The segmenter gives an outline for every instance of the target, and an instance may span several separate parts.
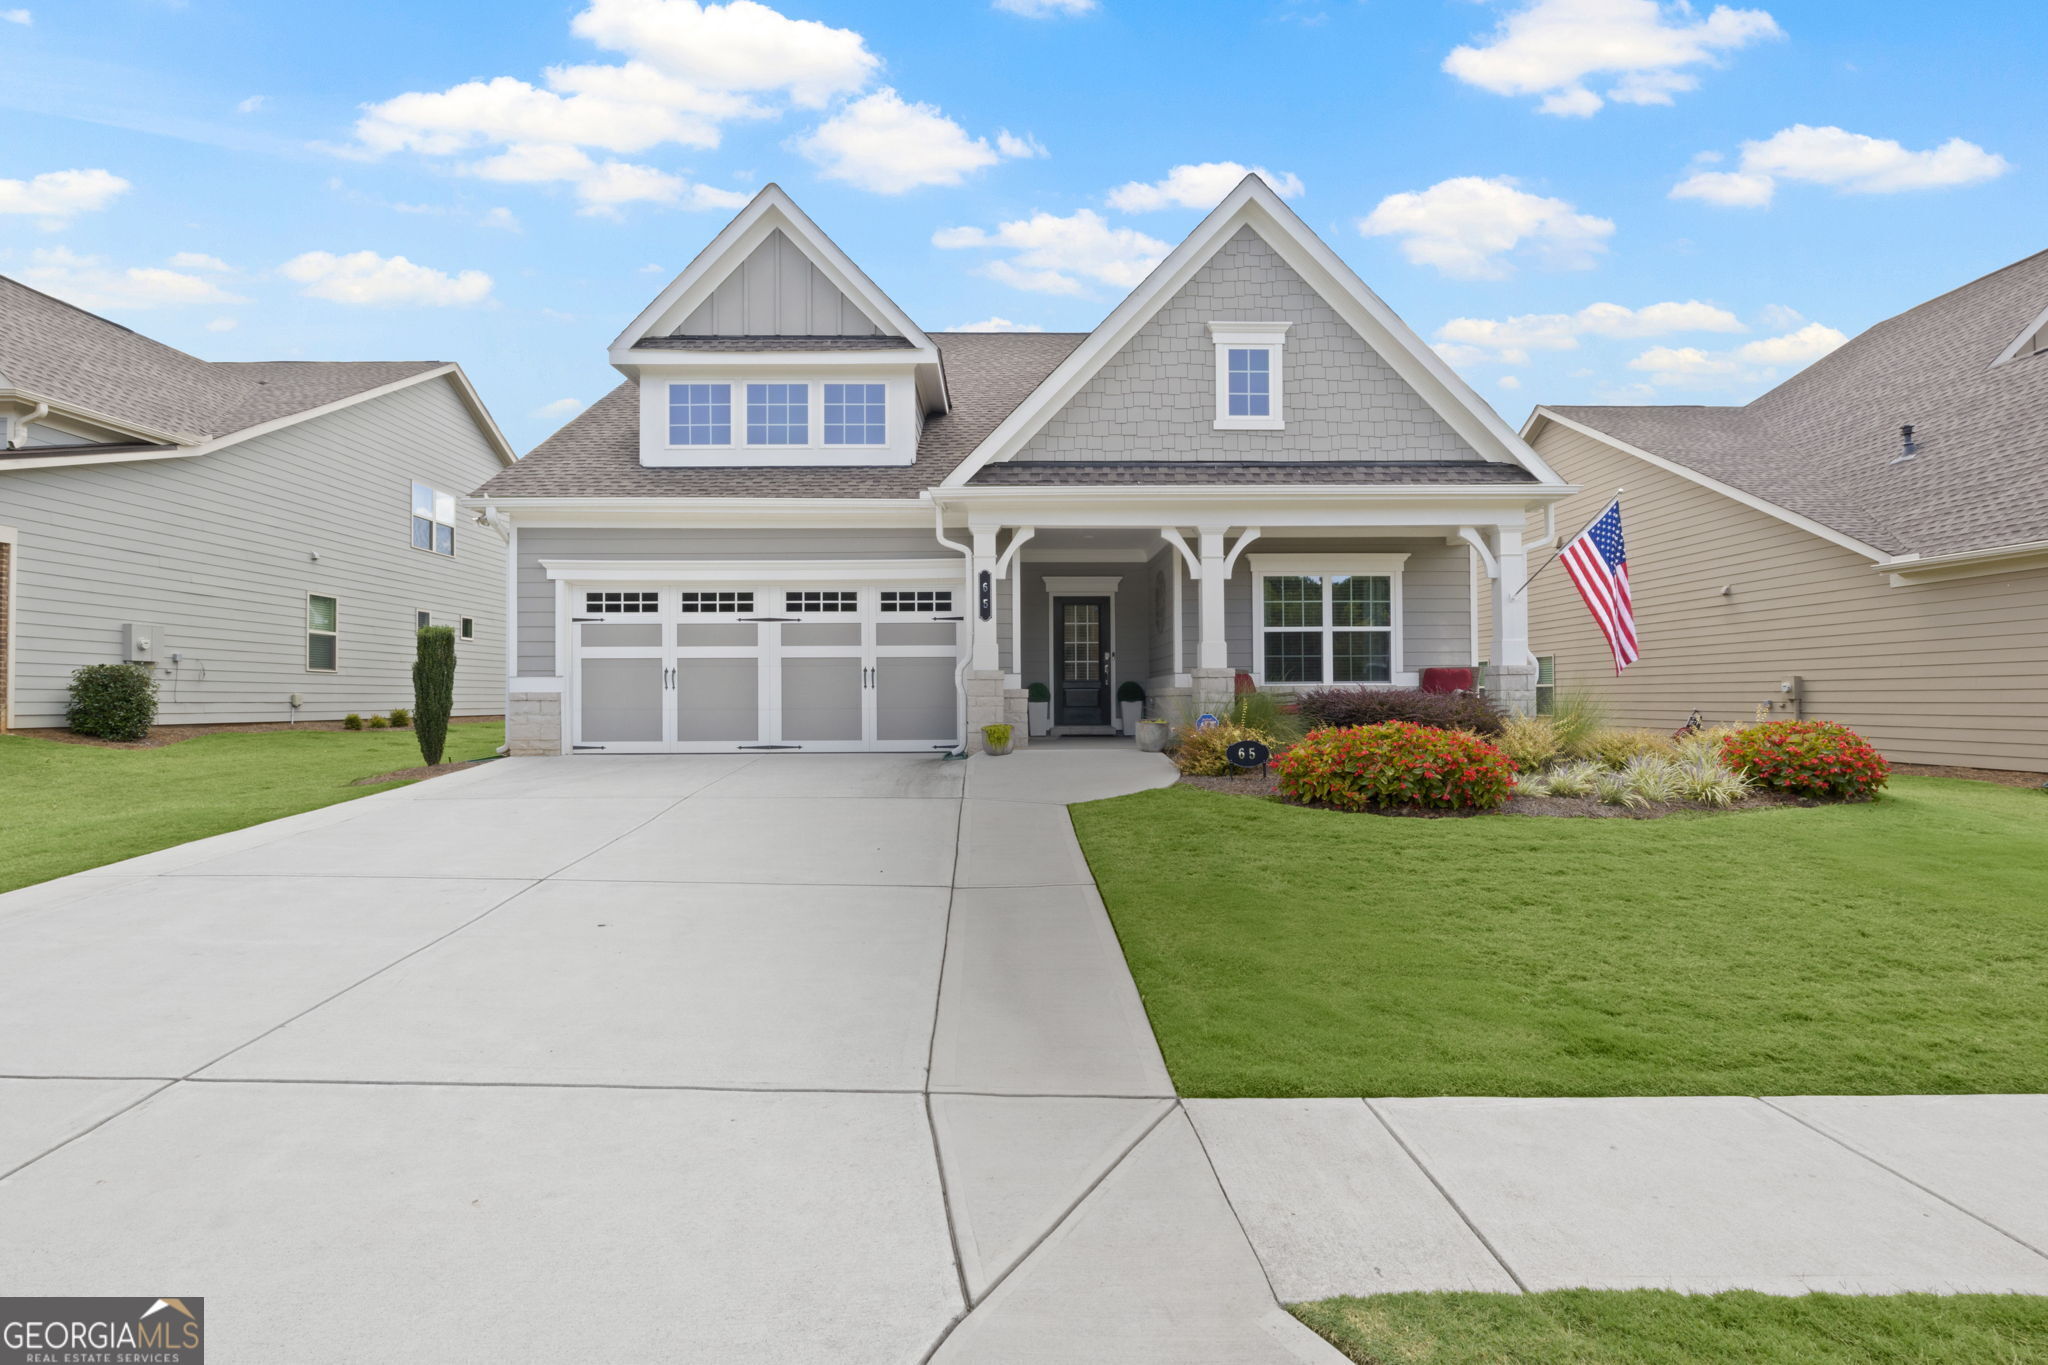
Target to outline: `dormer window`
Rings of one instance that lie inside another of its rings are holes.
[[[880,446],[887,444],[886,401],[886,386],[878,383],[843,384],[827,383],[824,387],[824,440],[827,445],[857,445]]]
[[[731,385],[723,383],[671,384],[669,388],[669,443],[676,446],[693,445],[730,445],[732,441],[731,428]]]
[[[1208,324],[1216,352],[1216,375],[1214,427],[1219,430],[1276,430],[1284,428],[1283,401],[1283,346],[1289,322],[1212,322]]]
[[[747,441],[748,445],[802,446],[810,444],[809,427],[809,385],[800,383],[747,384]]]

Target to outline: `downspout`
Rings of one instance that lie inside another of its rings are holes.
[[[965,759],[967,755],[967,700],[965,688],[965,675],[972,661],[972,622],[969,614],[974,609],[969,605],[964,607],[962,620],[969,628],[963,635],[959,664],[956,669],[956,707],[959,748],[947,758]],[[941,546],[959,552],[963,557],[963,604],[972,604],[976,599],[973,581],[973,552],[971,546],[949,539],[944,532],[944,508],[937,500],[933,499],[935,515],[935,537]]]
[[[26,426],[48,415],[50,405],[45,401],[39,401],[27,414],[8,418],[8,424],[10,433],[5,444],[6,449],[22,448],[19,443],[26,440]]]

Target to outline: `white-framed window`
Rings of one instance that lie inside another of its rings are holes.
[[[748,383],[746,387],[746,441],[748,445],[802,446],[810,444],[809,409],[810,386],[806,383]]]
[[[414,481],[411,485],[412,512],[411,535],[413,548],[451,556],[455,554],[455,532],[456,498],[454,494],[439,491],[425,484]]]
[[[1401,640],[1401,576],[1406,555],[1253,555],[1253,611],[1257,677],[1262,684],[1313,686],[1335,684],[1405,684]]]
[[[1284,428],[1284,344],[1289,322],[1211,322],[1208,326],[1216,352],[1215,428],[1222,430],[1276,430]]]
[[[331,596],[308,594],[306,609],[306,667],[307,671],[334,672],[338,670],[338,600]]]
[[[879,383],[828,383],[824,385],[824,443],[828,445],[858,445],[879,446],[887,444],[886,401],[886,385]]]
[[[731,385],[727,383],[674,383],[669,385],[669,444],[674,446],[697,445],[730,445],[732,441],[732,412]]]
[[[1535,682],[1534,705],[1535,715],[1551,715],[1555,713],[1555,655],[1536,656],[1537,673]]]

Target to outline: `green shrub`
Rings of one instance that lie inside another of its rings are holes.
[[[373,730],[389,728],[389,722],[384,716],[374,714],[367,718],[366,724],[367,728]]]
[[[1047,684],[1040,682],[1033,682],[1027,686],[1027,698],[1029,702],[1042,704],[1051,702],[1051,693]]]
[[[416,724],[415,731],[424,763],[431,768],[442,761],[453,703],[453,685],[456,667],[456,642],[453,627],[429,626],[419,629],[416,659],[413,668]]]
[[[1503,721],[1500,731],[1491,738],[1491,742],[1512,761],[1519,772],[1532,774],[1541,771],[1558,760],[1563,752],[1556,725],[1550,716],[1510,716]]]
[[[355,713],[348,713],[341,721],[342,728],[347,731],[360,731],[364,729],[364,721],[362,715]]]
[[[146,740],[157,713],[156,681],[150,665],[135,663],[85,665],[72,672],[66,721],[71,732],[98,738],[122,741]]]
[[[1317,730],[1278,759],[1279,792],[1292,802],[1323,804],[1346,810],[1389,809],[1485,810],[1504,805],[1517,786],[1513,762],[1497,748],[1473,734],[1395,721],[1372,726]]]
[[[1212,726],[1194,726],[1181,730],[1173,758],[1182,773],[1201,776],[1224,776],[1236,771],[1226,755],[1227,747],[1241,740],[1255,740],[1273,749],[1279,747],[1275,737],[1268,731],[1238,724],[1225,723]]]
[[[1500,732],[1505,715],[1495,703],[1473,693],[1433,693],[1414,688],[1386,688],[1353,686],[1310,689],[1297,694],[1296,702],[1305,725],[1310,728],[1362,726],[1397,720],[1443,729],[1464,730],[1489,736]]]
[[[1119,703],[1138,702],[1145,702],[1147,694],[1143,686],[1135,680],[1126,680],[1119,685],[1116,695],[1116,699]]]
[[[408,728],[411,723],[411,712],[405,708],[395,708],[389,713],[388,722],[392,728]]]
[[[1632,760],[1642,757],[1670,758],[1676,756],[1677,746],[1670,738],[1650,731],[1602,727],[1592,732],[1582,743],[1580,756],[1592,759],[1611,769],[1622,769]]]
[[[1744,729],[1723,739],[1720,753],[1726,765],[1746,774],[1752,781],[1771,790],[1822,799],[1848,800],[1870,798],[1885,785],[1890,771],[1887,761],[1856,732],[1833,722],[1808,720],[1769,722]]]
[[[1299,716],[1285,708],[1275,696],[1253,689],[1236,694],[1226,713],[1220,718],[1228,724],[1270,737],[1266,742],[1276,747],[1299,740],[1306,731]]]
[[[1562,691],[1556,694],[1553,710],[1547,718],[1554,728],[1560,753],[1569,758],[1584,758],[1593,756],[1589,746],[1592,737],[1605,728],[1606,712],[1604,705],[1591,693],[1580,691]]]

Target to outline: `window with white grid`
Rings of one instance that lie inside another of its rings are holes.
[[[685,614],[734,614],[754,611],[755,595],[752,591],[686,591],[679,594],[679,611]]]
[[[906,612],[947,613],[952,611],[953,595],[950,590],[886,590],[881,593],[880,610],[884,612]]]
[[[832,591],[792,590],[785,593],[785,611],[792,613],[851,613],[859,610],[859,595],[857,591]]]
[[[591,591],[586,593],[586,611],[599,614],[646,614],[659,612],[659,593],[650,591]]]
[[[749,445],[809,445],[809,384],[747,384],[746,389],[746,438]]]
[[[824,442],[828,445],[886,445],[886,386],[878,383],[842,384],[824,384]]]

